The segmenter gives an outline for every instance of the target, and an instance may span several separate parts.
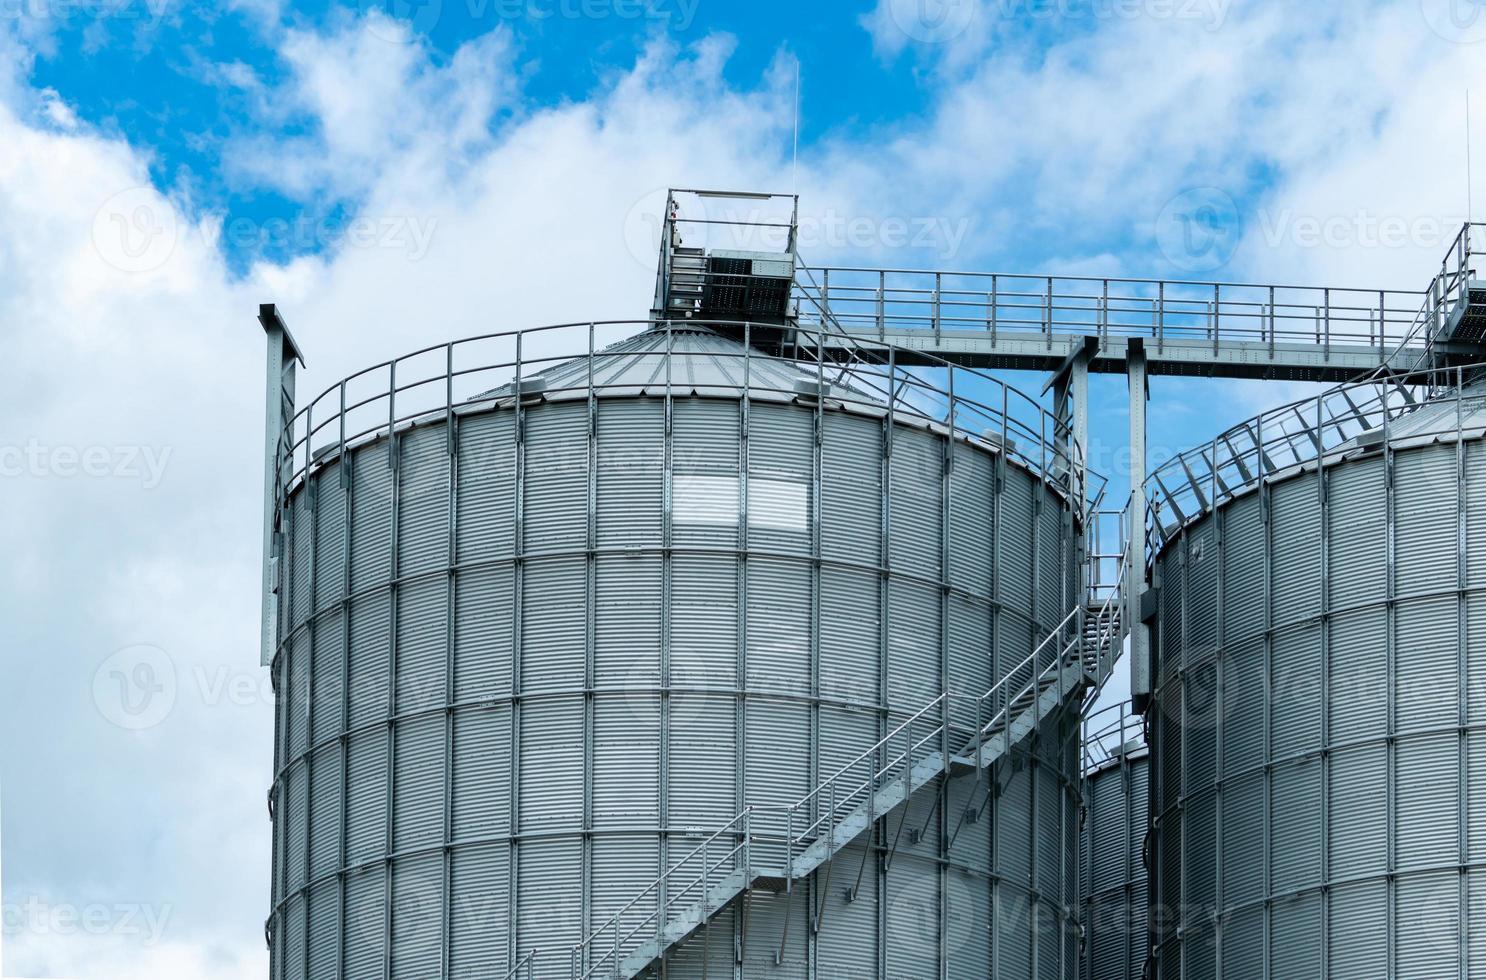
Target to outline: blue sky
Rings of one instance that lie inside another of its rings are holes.
[[[668,185],[798,189],[812,230],[807,261],[1075,275],[1206,277],[1382,288],[1423,289],[1465,214],[1464,89],[1486,107],[1486,10],[1478,0],[1365,0],[1329,5],[1239,0],[896,0],[660,4],[644,15],[626,0],[426,0],[414,5],[129,0],[126,6],[21,0],[0,7],[0,319],[9,347],[0,364],[0,483],[5,493],[0,712],[5,931],[0,975],[39,977],[263,977],[272,703],[257,655],[262,362],[257,303],[279,302],[308,357],[303,390],[317,391],[369,363],[451,338],[541,323],[644,316],[653,282],[652,222]],[[1166,455],[1304,389],[1283,385],[1156,380],[1152,453]],[[112,666],[147,648],[173,680],[168,711],[141,728],[108,686]],[[1094,463],[1118,482],[1125,411],[1122,380],[1094,383]],[[1203,210],[1214,247],[1194,254],[1173,243],[1169,215]],[[799,166],[792,167],[795,63],[803,76]],[[68,912],[97,911],[100,929],[66,925]],[[904,224],[930,230],[917,244],[889,234]],[[1403,230],[1381,241],[1380,222]]]

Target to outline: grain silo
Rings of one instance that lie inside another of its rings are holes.
[[[1358,384],[1264,414],[1154,474],[1157,683],[1151,714],[1155,962],[1157,977],[1459,977],[1486,973],[1486,700],[1479,695],[1486,664],[1486,392],[1462,368]]]
[[[1149,753],[1144,739],[1143,720],[1134,713],[1130,702],[1118,702],[1085,718],[1082,757],[1084,800],[1082,830],[1083,980],[1138,980],[1143,976],[1149,947],[1147,931],[1148,884],[1144,850],[1148,827]]]
[[[869,364],[825,364],[806,329],[761,345],[744,324],[685,319],[544,328],[440,345],[362,372],[295,410],[291,383],[282,439],[270,429],[272,674],[278,696],[272,913],[268,923],[274,978],[637,976],[665,959],[667,976],[915,976],[1072,978],[1077,975],[1078,697],[1090,681],[1069,609],[1077,605],[1076,545],[1086,497],[1065,430],[1033,401],[972,370],[895,367],[889,345]]]

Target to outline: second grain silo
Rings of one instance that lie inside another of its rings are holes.
[[[1083,931],[1083,980],[1139,980],[1143,977],[1148,955],[1148,885],[1145,850],[1148,829],[1149,753],[1145,743],[1142,720],[1127,701],[1093,713],[1085,719],[1083,745],[1084,801],[1082,831]]]
[[[1486,699],[1479,697],[1486,659],[1486,390],[1455,371],[1347,387],[1261,415],[1155,474],[1158,680],[1150,718],[1153,755],[1153,908],[1157,977],[1461,978],[1486,975]]]

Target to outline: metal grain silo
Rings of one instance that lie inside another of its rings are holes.
[[[1149,724],[1153,743],[1153,877],[1158,977],[1472,977],[1486,975],[1486,700],[1478,694],[1486,669],[1486,443],[1486,391],[1453,372],[1355,385],[1263,415],[1174,462],[1155,475],[1158,680]]]
[[[1082,837],[1083,945],[1083,980],[1139,980],[1143,977],[1149,948],[1147,909],[1149,900],[1144,848],[1148,830],[1149,752],[1144,739],[1142,719],[1133,713],[1130,702],[1113,705],[1085,718],[1083,748],[1084,799]]]
[[[954,397],[891,361],[858,368],[767,356],[747,342],[692,322],[661,325],[610,345],[640,324],[586,324],[486,337],[431,348],[348,379],[289,416],[277,446],[271,430],[273,676],[278,694],[272,914],[268,922],[274,979],[614,975],[647,934],[678,861],[752,805],[797,801],[948,690],[978,711],[996,706],[967,696],[1018,690],[1029,654],[1056,639],[1075,596],[1074,538],[1083,497],[1059,427],[1032,402],[973,372],[944,370]],[[1040,723],[988,770],[956,763],[806,879],[750,888],[698,930],[664,948],[668,976],[1076,976],[1078,712],[1038,708]],[[764,853],[772,838],[758,830],[743,842]],[[610,924],[615,941],[589,942]]]

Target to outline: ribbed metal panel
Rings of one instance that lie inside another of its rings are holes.
[[[1486,457],[1478,443],[1459,444],[1448,431],[1438,440],[1395,443],[1387,450],[1330,459],[1325,469],[1288,473],[1200,518],[1166,545],[1156,561],[1160,679],[1151,718],[1156,795],[1154,907],[1163,910],[1157,948],[1158,976],[1205,977],[1221,962],[1222,976],[1466,978],[1486,970],[1486,959],[1469,959],[1477,937],[1461,933],[1479,899],[1466,887],[1486,852],[1486,769],[1473,752],[1486,753],[1486,730],[1474,691],[1481,669],[1486,540],[1479,537]],[[1215,552],[1221,574],[1211,579],[1201,569]]]
[[[457,849],[451,857],[450,971],[454,977],[504,975],[508,967],[510,933],[509,929],[510,847],[506,841],[473,844]]]
[[[307,944],[307,976],[313,980],[333,980],[337,977],[340,924],[339,918],[341,899],[340,882],[334,878],[316,885],[309,895]]]
[[[395,980],[424,980],[441,974],[443,909],[442,854],[415,854],[400,860],[394,865],[391,913],[391,977]]]
[[[1134,743],[1086,775],[1083,826],[1084,894],[1084,967],[1081,974],[1086,980],[1140,980],[1148,949],[1144,923],[1147,900],[1147,873],[1142,852],[1146,832],[1149,797],[1149,756],[1141,745]]]
[[[386,979],[504,975],[528,950],[540,949],[536,976],[566,977],[569,948],[635,896],[677,857],[748,804],[793,802],[943,690],[981,695],[1066,612],[1071,524],[1066,501],[1019,465],[962,440],[947,473],[944,433],[793,396],[798,371],[762,366],[756,380],[772,394],[747,401],[679,388],[668,405],[665,362],[649,335],[642,354],[595,363],[595,371],[640,382],[621,395],[499,401],[459,414],[452,438],[438,415],[397,433],[394,458],[384,431],[315,472],[285,510],[287,609],[277,665],[274,968],[276,975]],[[900,812],[786,897],[756,891],[671,952],[668,976],[765,976],[987,976],[1075,976],[1077,769],[1073,728],[1050,721],[1033,746],[996,772],[963,776],[912,801],[892,859]],[[743,378],[741,348],[709,335],[678,334],[677,378]]]

